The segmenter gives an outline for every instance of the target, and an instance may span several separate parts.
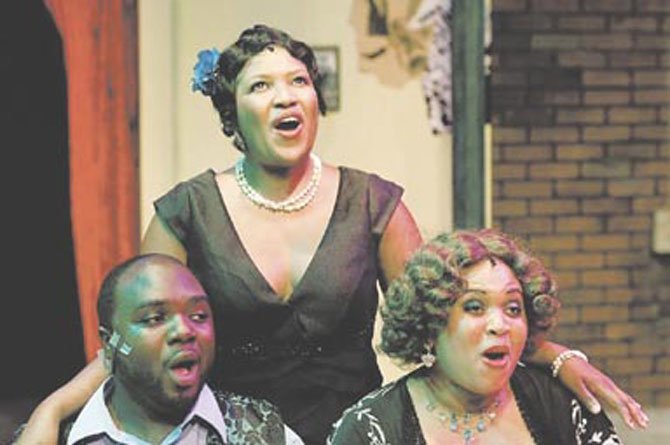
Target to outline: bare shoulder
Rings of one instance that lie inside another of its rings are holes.
[[[154,214],[142,239],[140,249],[140,253],[144,254],[153,253],[160,253],[169,255],[175,257],[185,264],[187,259],[187,253],[184,246],[161,219],[158,215]]]
[[[322,170],[322,182],[325,187],[332,188],[337,188],[339,184],[340,178],[340,171],[338,167],[331,164],[323,163]]]
[[[400,201],[394,211],[382,236],[379,248],[379,256],[385,279],[387,283],[394,279],[401,274],[408,259],[422,243],[422,237],[413,216],[403,201]]]

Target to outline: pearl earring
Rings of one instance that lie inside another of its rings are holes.
[[[234,146],[240,150],[242,152],[246,152],[247,150],[246,144],[240,133],[236,131],[234,134],[233,138],[233,142]]]
[[[421,356],[421,360],[424,366],[428,368],[430,368],[435,365],[436,357],[432,351],[432,347],[428,345],[425,346],[425,351]]]

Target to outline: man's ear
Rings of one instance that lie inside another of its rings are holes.
[[[100,338],[102,342],[102,349],[99,353],[99,357],[102,359],[104,367],[110,375],[113,371],[112,367],[113,353],[114,349],[110,342],[112,335],[110,331],[106,328],[100,325],[98,330]]]

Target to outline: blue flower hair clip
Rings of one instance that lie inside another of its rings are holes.
[[[192,91],[199,91],[206,96],[211,96],[215,94],[217,87],[216,80],[217,74],[216,70],[220,53],[217,49],[213,48],[211,49],[201,50],[198,54],[198,61],[194,67],[194,74],[191,80],[192,84]]]

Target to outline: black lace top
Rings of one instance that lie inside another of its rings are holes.
[[[589,444],[610,445],[622,444],[610,421],[604,413],[593,415],[566,389],[544,371],[534,367],[518,366],[513,375],[510,382],[518,406],[528,429],[536,444],[541,445],[585,445]],[[345,411],[341,419],[335,424],[333,432],[328,440],[328,445],[378,445],[393,444],[426,445],[406,382],[409,377],[415,373],[424,372],[424,367],[420,369],[367,395]]]

